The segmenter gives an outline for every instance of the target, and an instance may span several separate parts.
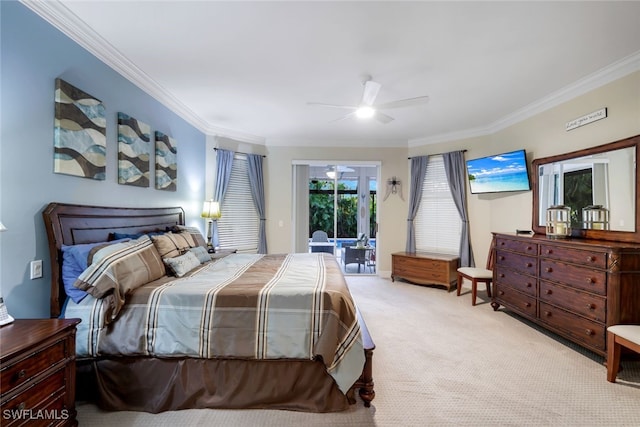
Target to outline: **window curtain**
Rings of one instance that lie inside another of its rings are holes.
[[[475,267],[475,264],[471,247],[469,227],[469,222],[467,213],[466,190],[465,184],[466,178],[464,156],[462,151],[456,151],[443,154],[444,167],[452,197],[462,222],[461,238],[459,250],[460,262],[461,267]]]
[[[407,233],[406,252],[412,253],[416,251],[416,244],[414,220],[418,210],[421,200],[423,184],[427,168],[428,156],[411,157],[411,175],[410,190],[409,205],[407,221]]]
[[[264,178],[263,180],[263,158],[261,155],[247,154],[247,158],[249,175],[249,180],[251,184],[251,192],[253,201],[260,220],[259,229],[257,254],[267,254],[266,228],[265,207]]]
[[[228,150],[216,149],[216,178],[214,192],[214,201],[218,201],[222,209],[223,200],[228,186],[232,168],[235,153]],[[214,247],[219,247],[219,236],[218,232],[217,221],[213,221],[213,243]]]

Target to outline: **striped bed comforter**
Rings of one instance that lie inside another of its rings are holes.
[[[88,296],[79,304],[68,301],[64,317],[83,319],[78,326],[76,344],[78,357],[127,356],[262,359],[288,359],[321,360],[342,391],[346,392],[361,375],[365,359],[355,305],[338,265],[331,255],[320,253],[300,253],[275,255],[235,254],[204,264],[181,279],[164,277],[139,288],[127,297],[126,303],[116,320],[107,326],[104,321],[105,305],[102,300]]]

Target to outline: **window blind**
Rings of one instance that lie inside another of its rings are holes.
[[[219,237],[220,248],[238,249],[238,252],[256,253],[258,244],[259,220],[252,198],[246,156],[236,155],[232,167],[229,184],[221,208],[221,218],[217,221]]]
[[[443,157],[439,155],[429,157],[426,175],[424,179],[421,201],[415,220],[416,250],[420,251],[453,254],[457,255],[459,251],[462,223],[450,191],[444,167]]]

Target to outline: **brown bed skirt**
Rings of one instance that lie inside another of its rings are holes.
[[[311,412],[331,412],[342,411],[355,402],[355,386],[346,394],[342,393],[331,376],[327,374],[324,364],[319,361],[285,360],[183,359],[133,358],[123,357],[110,359],[77,361],[77,400],[94,401],[101,409],[140,411],[155,413],[174,410],[197,408],[217,408],[238,409],[259,408],[280,409]]]

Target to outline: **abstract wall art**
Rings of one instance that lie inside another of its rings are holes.
[[[151,131],[150,126],[126,114],[119,112],[118,115],[118,183],[120,184],[137,186],[142,187],[149,187],[150,183],[150,151]]]
[[[61,79],[56,79],[55,84],[54,158],[54,172],[99,180],[104,180],[106,171],[106,128],[105,107],[101,101]]]
[[[155,131],[156,151],[156,189],[170,191],[177,191],[177,141],[161,132]]]

